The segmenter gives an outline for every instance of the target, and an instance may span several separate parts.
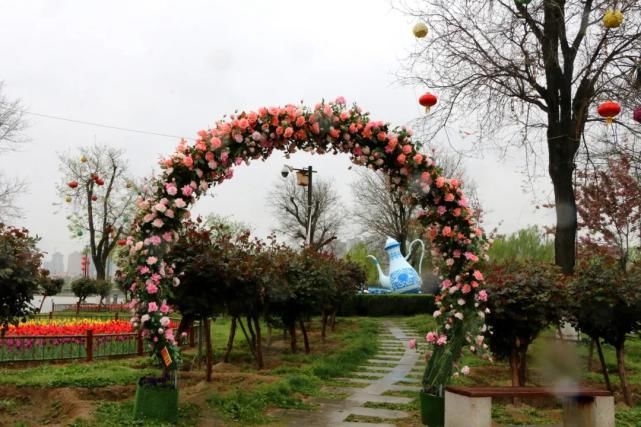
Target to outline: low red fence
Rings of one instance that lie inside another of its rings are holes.
[[[115,304],[91,304],[87,303],[81,304],[78,308],[78,304],[58,304],[52,303],[52,312],[71,311],[75,312],[79,310],[81,312],[127,312],[131,309],[127,303]]]
[[[49,336],[7,336],[0,339],[0,363],[7,362],[36,361],[51,361],[79,359],[89,361],[99,358],[108,358],[138,355],[144,355],[144,341],[139,332],[112,334],[100,334],[94,335],[92,330],[88,330],[85,335]],[[193,327],[188,333],[187,341],[181,345],[195,347],[197,340]]]

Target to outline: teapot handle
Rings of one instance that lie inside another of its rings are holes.
[[[413,245],[417,242],[421,243],[422,249],[418,267],[418,272],[419,276],[421,275],[422,263],[424,255],[425,250],[425,246],[423,241],[420,239],[416,239],[410,243],[407,256],[405,257],[406,261],[411,256],[412,250]]]

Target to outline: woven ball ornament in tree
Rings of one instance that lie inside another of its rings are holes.
[[[641,123],[641,107],[637,107],[633,112],[633,120],[634,120],[639,123]]]
[[[624,17],[620,10],[615,10],[609,9],[605,14],[603,18],[603,23],[606,28],[611,29],[620,27],[623,21]]]
[[[621,112],[621,107],[617,102],[611,101],[606,101],[599,105],[597,110],[598,114],[606,120],[606,124],[611,124],[616,116]]]
[[[425,23],[419,22],[413,28],[413,33],[415,37],[420,38],[425,38],[428,33],[428,28]]]
[[[420,105],[424,106],[426,112],[429,112],[431,107],[435,105],[436,105],[437,101],[438,101],[436,96],[428,92],[420,96],[419,101]]]

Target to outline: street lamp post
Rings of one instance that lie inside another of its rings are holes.
[[[295,171],[300,174],[306,178],[306,182],[302,185],[299,178],[299,185],[307,186],[307,199],[308,204],[307,211],[307,222],[306,237],[305,242],[306,246],[311,246],[311,235],[312,213],[312,176],[314,172],[318,172],[313,170],[312,166],[308,166],[306,169],[302,169],[294,168],[288,165],[284,165],[281,171],[281,175],[285,178],[288,176],[289,172]]]

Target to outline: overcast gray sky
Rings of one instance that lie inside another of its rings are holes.
[[[301,0],[247,1],[35,1],[5,0],[0,3],[0,57],[4,58],[0,74],[9,97],[20,98],[30,112],[188,137],[234,110],[304,101],[309,105],[341,95],[371,112],[373,118],[401,125],[424,114],[416,99],[428,88],[400,86],[395,76],[402,60],[417,44],[410,31],[414,22],[392,8],[389,0],[362,0],[310,2]],[[42,236],[42,250],[69,252],[80,249],[85,243],[70,238],[63,212],[55,213],[55,183],[60,180],[56,155],[96,141],[125,149],[133,173],[138,177],[149,174],[160,156],[169,154],[177,144],[176,139],[110,130],[28,115],[30,142],[19,152],[0,156],[0,166],[7,174],[28,179],[31,189],[18,200],[26,215],[17,222]],[[497,227],[507,233],[529,224],[551,224],[551,213],[535,209],[532,195],[522,192],[519,153],[514,151],[511,159],[501,160],[491,152],[466,162],[467,173],[474,177],[486,214],[486,228]],[[250,224],[259,236],[267,234],[275,224],[266,202],[266,194],[279,179],[284,159],[279,153],[265,162],[237,168],[235,178],[219,187],[196,207],[198,213],[216,212]],[[293,156],[287,163],[300,167],[312,164],[322,177],[333,177],[346,205],[353,203],[349,185],[356,177],[346,156],[311,156],[303,153]],[[552,189],[548,179],[537,183],[537,197],[545,197]]]

